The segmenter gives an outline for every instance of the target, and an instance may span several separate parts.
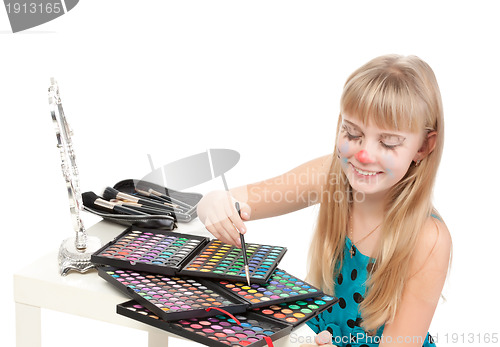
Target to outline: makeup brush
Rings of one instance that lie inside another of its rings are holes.
[[[135,188],[136,193],[142,196],[147,197],[164,204],[173,208],[180,208],[181,206],[172,203],[172,202],[165,199],[150,192]]]
[[[142,205],[153,207],[169,211],[174,211],[172,207],[167,206],[162,203],[146,198],[139,198],[135,196],[125,193],[119,191],[111,187],[107,187],[103,193],[103,197],[108,200],[117,199],[122,200],[126,200],[130,202],[134,202],[138,203]]]
[[[169,202],[177,204],[189,209],[191,209],[194,207],[193,206],[174,198],[161,193],[153,189],[149,189],[148,192],[153,195],[157,197],[161,198]]]
[[[145,206],[141,204],[133,202],[125,201],[116,199],[112,199],[111,202],[116,204],[122,206],[128,207],[151,215],[166,215],[170,216],[171,212],[164,209],[158,209],[153,207]]]
[[[248,262],[247,255],[246,247],[244,237],[244,235],[237,229],[240,234],[240,238],[241,246],[243,252],[244,264],[245,272],[248,285],[249,287],[250,285],[250,279]],[[239,216],[241,217],[241,214],[239,202],[235,202],[235,206]]]
[[[118,205],[118,204],[103,199],[98,196],[93,192],[86,192],[82,194],[82,199],[85,206],[91,206],[95,205],[115,212],[120,214],[131,215],[147,215],[147,213],[141,212],[128,207]]]

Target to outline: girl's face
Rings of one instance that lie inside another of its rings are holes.
[[[361,192],[367,195],[386,192],[404,177],[412,162],[420,159],[419,149],[421,148],[424,138],[423,134],[382,129],[378,127],[371,122],[366,125],[343,113],[337,146],[339,150],[339,155],[342,162],[342,167],[354,191]]]

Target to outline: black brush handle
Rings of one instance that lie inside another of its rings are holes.
[[[150,191],[152,195],[164,200],[165,200],[170,203],[179,205],[184,207],[185,208],[191,209],[194,207],[180,200],[174,198],[168,195],[166,195],[153,189],[150,189]],[[157,194],[153,194],[153,192],[155,193]],[[155,195],[158,194],[160,195]]]
[[[98,196],[93,192],[86,192],[82,194],[82,199],[85,206],[92,207],[96,207],[102,210],[108,210],[113,211],[120,214],[133,215],[142,214],[140,215],[145,215],[148,213],[139,212],[129,208],[123,206],[115,205],[103,199]],[[101,200],[102,204],[98,202]]]
[[[132,201],[134,201],[142,205],[153,207],[161,209],[172,212],[175,211],[170,207],[152,199],[146,198],[140,198],[136,196],[126,193],[121,192],[111,187],[108,187],[104,190],[103,197],[108,200],[117,199],[123,199],[123,197]]]
[[[243,252],[244,264],[246,266],[248,266],[248,263],[247,254],[244,236],[240,231],[240,237],[241,247]],[[239,202],[236,202],[235,205],[237,211],[239,216],[241,217],[241,212]]]
[[[169,204],[169,205],[165,205],[166,208],[173,209],[174,212],[187,213],[188,213],[191,208],[192,210],[192,207],[189,208],[185,207],[180,204],[170,201],[167,200],[153,194],[147,195],[144,194],[140,192],[136,192],[133,196],[139,196],[153,200],[156,202],[161,203],[165,203]],[[168,206],[170,205],[175,205],[176,206]]]
[[[162,203],[151,198],[142,197],[141,195],[138,202],[143,205],[153,207],[157,209],[167,210],[168,211],[175,212],[173,208]]]
[[[124,207],[130,208],[135,210],[143,212],[148,214],[155,215],[169,215],[173,214],[169,211],[164,209],[150,207],[144,206],[139,206],[125,205],[121,205]]]
[[[117,205],[113,207],[113,211],[114,211],[120,214],[131,215],[148,215],[148,213],[142,212],[128,207]]]

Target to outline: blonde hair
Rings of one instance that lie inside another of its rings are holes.
[[[443,148],[444,137],[442,104],[439,88],[434,74],[429,65],[416,56],[385,55],[374,59],[357,70],[347,79],[341,99],[341,114],[345,113],[366,124],[370,121],[382,128],[420,133],[436,131],[436,147],[418,166],[412,164],[404,177],[390,189],[385,210],[384,219],[381,225],[381,236],[374,257],[376,261],[367,283],[367,292],[360,306],[362,317],[362,327],[367,331],[372,331],[393,320],[402,295],[405,282],[409,275],[410,261],[419,234],[431,212],[436,214],[431,201],[432,191]],[[308,279],[327,293],[334,294],[334,280],[341,270],[352,198],[352,189],[341,167],[341,160],[337,158],[337,146],[333,156],[326,192],[322,199],[315,231],[309,253],[309,268]],[[338,130],[340,129],[341,117],[339,117]],[[339,193],[343,193],[343,198],[339,200]]]

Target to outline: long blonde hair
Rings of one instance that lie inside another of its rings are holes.
[[[355,71],[346,82],[341,99],[341,113],[345,113],[366,124],[369,120],[381,128],[415,132],[436,131],[437,135],[435,149],[417,166],[412,164],[404,177],[390,189],[383,221],[381,225],[381,235],[375,255],[376,262],[369,277],[366,295],[360,307],[363,320],[362,327],[369,332],[393,320],[404,289],[405,281],[409,275],[410,261],[419,234],[427,218],[435,212],[431,200],[432,190],[442,153],[444,138],[443,110],[439,88],[434,74],[429,65],[416,56],[385,55],[374,59]],[[352,198],[352,189],[341,167],[341,160],[337,158],[337,148],[335,148],[327,188],[323,194],[316,227],[309,253],[309,268],[308,279],[327,293],[334,294],[334,280],[341,270],[347,228]],[[337,134],[338,138],[341,120],[339,116]]]

